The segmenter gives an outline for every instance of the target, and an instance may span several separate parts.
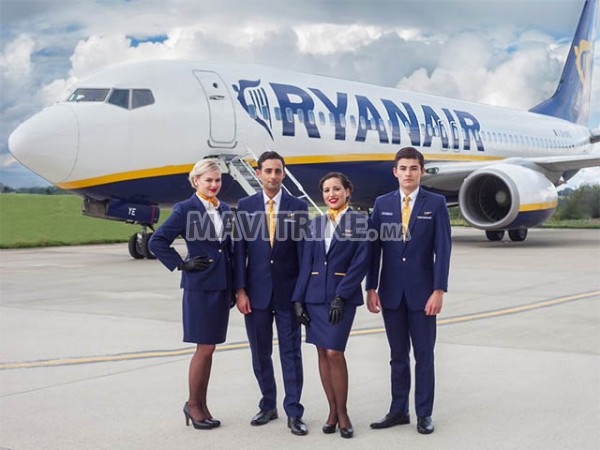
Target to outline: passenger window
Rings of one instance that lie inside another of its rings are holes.
[[[109,89],[97,89],[83,88],[79,88],[72,93],[67,100],[69,102],[104,102],[109,92]]]
[[[132,94],[132,109],[134,109],[153,104],[155,101],[151,90],[145,89],[133,89]]]
[[[318,114],[320,124],[323,125],[327,124],[326,123],[325,115],[321,110]]]
[[[265,118],[266,120],[270,120],[269,110],[267,106],[265,105],[264,104],[261,108],[261,112],[264,119]]]
[[[281,109],[279,107],[275,107],[274,110],[276,120],[280,121],[281,119]]]
[[[114,89],[111,94],[108,100],[108,103],[127,109],[129,109],[129,89]]]

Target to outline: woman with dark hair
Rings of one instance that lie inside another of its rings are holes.
[[[187,426],[191,420],[195,429],[210,429],[220,426],[220,421],[212,417],[207,405],[207,392],[215,346],[225,341],[232,295],[232,243],[227,231],[231,226],[231,208],[216,197],[221,188],[221,173],[217,161],[205,158],[197,163],[189,174],[190,185],[197,191],[190,198],[174,205],[171,216],[153,233],[149,243],[150,250],[171,271],[176,269],[182,271],[181,284],[183,291],[183,342],[196,343],[196,350],[189,365],[189,397],[183,408]],[[188,255],[185,261],[171,245],[178,235],[185,239]]]
[[[313,344],[317,347],[320,377],[329,405],[329,415],[322,429],[325,434],[335,433],[338,424],[342,438],[352,438],[354,433],[347,411],[348,383],[348,373],[344,353],[357,307],[363,304],[361,282],[366,274],[370,257],[370,248],[366,239],[368,227],[366,215],[353,211],[348,204],[354,186],[347,176],[338,172],[330,172],[321,179],[319,186],[328,209],[327,214],[316,218],[311,222],[303,255],[298,281],[292,298],[297,319],[306,326],[306,342]]]

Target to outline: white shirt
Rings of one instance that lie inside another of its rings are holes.
[[[281,202],[282,194],[281,188],[280,190],[273,198],[274,203],[273,206],[275,214],[276,215],[278,214]],[[265,213],[268,209],[269,203],[270,198],[263,190],[263,201],[265,208]]]
[[[326,254],[328,252],[331,244],[332,239],[334,235],[335,229],[339,223],[344,214],[349,210],[346,207],[343,211],[338,214],[336,222],[332,220],[328,217],[326,221],[325,233],[324,240]]]
[[[412,193],[407,196],[410,198],[409,204],[409,208],[412,214],[412,210],[420,189],[420,187],[417,187]],[[404,200],[406,196],[401,189],[399,189],[400,193],[400,208],[402,212],[402,210],[404,206]]]
[[[219,213],[212,203],[203,199],[198,195],[197,196],[203,204],[206,209],[208,215],[212,222],[215,229],[216,235],[219,241],[222,241],[223,237],[222,235],[223,227],[223,222]],[[220,201],[218,204],[220,205]]]

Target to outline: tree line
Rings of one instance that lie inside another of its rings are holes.
[[[576,189],[566,188],[559,192],[559,203],[554,217],[559,220],[596,219],[600,218],[600,184],[583,185]]]

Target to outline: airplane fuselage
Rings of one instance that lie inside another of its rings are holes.
[[[393,154],[401,147],[411,145],[423,152],[428,163],[439,161],[495,161],[507,158],[586,154],[591,150],[587,128],[552,117],[331,78],[252,66],[228,66],[176,61],[152,61],[131,65],[117,66],[89,78],[76,86],[76,90],[106,90],[104,101],[78,101],[76,97],[49,107],[24,124],[28,137],[15,133],[14,140],[35,139],[26,148],[45,148],[45,162],[42,166],[28,157],[41,157],[17,149],[18,159],[58,186],[98,200],[117,199],[135,203],[169,205],[191,194],[186,175],[196,161],[210,155],[235,155],[249,150],[256,154],[269,149],[281,153],[292,171],[312,196],[319,198],[316,183],[326,171],[337,170],[347,173],[358,185],[352,201],[369,207],[376,196],[398,186],[390,171]],[[150,91],[155,102],[138,108],[126,107],[105,101],[116,91]],[[222,193],[225,199],[234,202],[244,194],[232,180],[226,179]],[[44,120],[51,115],[54,119],[49,127]]]

